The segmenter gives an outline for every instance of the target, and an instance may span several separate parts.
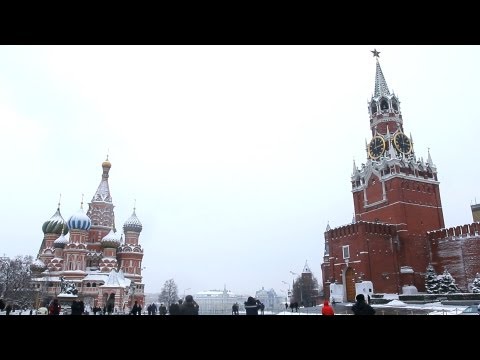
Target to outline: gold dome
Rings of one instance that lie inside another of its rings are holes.
[[[111,168],[111,164],[108,160],[108,155],[106,159],[102,164],[102,167],[105,168]]]

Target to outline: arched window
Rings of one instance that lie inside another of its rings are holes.
[[[381,110],[384,111],[382,110],[387,110],[388,108],[388,103],[386,99],[382,99],[380,105]]]
[[[89,282],[85,285],[88,287],[91,287],[91,284]]]
[[[372,102],[371,107],[371,112],[373,116],[377,111],[377,106],[375,102]]]
[[[398,111],[398,105],[396,101],[396,100],[393,99],[392,102],[392,106],[395,111]]]
[[[92,287],[96,287],[96,284],[95,281],[92,285]]]

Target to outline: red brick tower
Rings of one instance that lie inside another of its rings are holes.
[[[88,248],[90,251],[87,266],[92,267],[98,267],[100,258],[100,254],[102,250],[101,240],[109,233],[112,228],[115,231],[114,207],[111,196],[108,181],[111,164],[108,160],[108,155],[107,158],[102,164],[102,179],[89,205],[87,216],[91,219],[92,223],[89,233],[88,244]]]
[[[427,231],[444,228],[444,221],[436,169],[429,152],[426,163],[422,158],[417,158],[414,150],[412,136],[405,135],[399,99],[394,93],[390,93],[378,60],[379,51],[372,51],[376,59],[375,91],[368,105],[372,138],[366,146],[367,160],[359,169],[354,162],[351,180],[355,214],[352,224],[335,229],[328,229],[325,233],[325,251],[323,271],[324,288],[328,291],[330,283],[343,284],[345,288],[345,299],[352,301],[355,293],[354,283],[364,280],[372,281],[376,292],[388,292],[401,293],[402,286],[413,285],[422,291],[424,287],[424,274],[430,259],[430,251]]]
[[[135,294],[132,298],[132,301],[138,301],[140,305],[144,305],[145,296],[144,293],[144,285],[142,282],[142,263],[144,251],[139,242],[139,237],[143,227],[135,212],[135,206],[133,212],[129,219],[126,220],[123,226],[125,236],[124,243],[118,247],[117,254],[120,269],[125,273],[125,277],[129,278],[135,286]]]

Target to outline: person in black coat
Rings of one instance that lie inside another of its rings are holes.
[[[365,298],[363,294],[358,294],[356,297],[356,301],[354,305],[352,306],[351,310],[353,311],[354,315],[373,315],[375,314],[375,310],[370,305],[366,303]]]
[[[197,303],[194,300],[192,295],[187,295],[184,302],[180,305],[180,311],[179,315],[199,315],[199,307]]]
[[[140,305],[139,306],[138,301],[135,301],[133,306],[130,312],[131,315],[141,315],[141,309],[142,309]]]
[[[182,305],[176,302],[174,302],[170,305],[169,310],[169,314],[172,315],[179,315],[180,311],[180,306]]]
[[[244,304],[246,312],[246,315],[258,315],[258,310],[260,307],[256,300],[252,297],[250,296]]]
[[[113,313],[115,304],[115,293],[111,293],[106,303],[106,310],[108,314],[109,315],[111,315]]]

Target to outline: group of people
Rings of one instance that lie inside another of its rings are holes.
[[[167,315],[167,313],[171,315],[199,315],[199,306],[194,299],[192,295],[187,295],[184,301],[179,298],[178,303],[174,302],[169,306],[168,311],[166,306],[162,302],[158,308],[159,312],[159,315]],[[141,315],[141,307],[136,300],[130,312],[131,315]],[[156,315],[156,305],[153,303],[147,307],[148,315]]]
[[[264,310],[265,306],[264,305],[260,300],[256,299],[255,299],[251,296],[249,296],[244,304],[246,315],[259,315],[259,310],[262,316],[263,314],[264,316]],[[238,309],[237,311],[237,316],[238,314]]]
[[[366,302],[364,294],[358,294],[356,297],[356,301],[351,309],[354,315],[375,315],[375,310],[370,304]],[[334,308],[330,305],[328,300],[324,300],[324,304],[322,308],[322,315],[330,316],[335,314]]]
[[[180,299],[169,306],[168,313],[171,315],[199,315],[199,306],[194,300],[192,295],[187,295],[184,302]],[[366,300],[364,294],[357,294],[355,304],[350,308],[354,315],[375,315],[375,309]],[[244,304],[246,315],[259,315],[259,311],[263,316],[265,306],[261,301],[250,296]],[[85,310],[83,301],[74,300],[71,305],[72,315],[82,315]],[[60,315],[61,311],[61,305],[56,297],[48,307],[48,315]],[[321,311],[321,315],[330,316],[335,315],[335,311],[326,298]],[[114,307],[114,294],[111,293],[104,307],[104,314],[112,314]],[[130,312],[131,315],[141,315],[142,308],[136,300]],[[155,315],[157,308],[153,302],[148,308],[148,315]],[[232,306],[232,315],[239,315],[239,304],[235,302]],[[159,308],[159,315],[167,315],[167,307],[162,303]],[[294,309],[298,312],[298,303],[292,302],[289,308]],[[6,315],[9,315],[11,308],[10,303],[5,307]],[[95,314],[100,311],[100,308],[94,307],[92,312]],[[480,313],[480,304],[479,306],[479,315]]]
[[[298,312],[299,305],[298,302],[291,302],[289,306],[292,312],[295,310],[295,312]],[[285,304],[286,309],[288,308],[288,304]]]

